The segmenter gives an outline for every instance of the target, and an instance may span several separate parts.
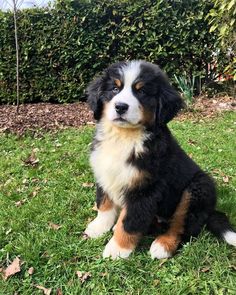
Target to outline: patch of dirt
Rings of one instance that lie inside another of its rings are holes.
[[[36,104],[26,104],[20,106],[20,110],[18,116],[16,113],[16,106],[6,105],[0,105],[0,132],[6,132],[14,133],[20,136],[24,135],[26,132],[34,135],[40,134],[46,131],[54,131],[69,127],[73,127],[77,128],[81,126],[94,124],[93,115],[86,103],[59,104],[41,103]],[[177,120],[186,120],[184,119],[197,120],[215,117],[221,112],[230,110],[235,112],[236,108],[236,99],[227,96],[208,99],[206,96],[201,96],[196,99],[194,104],[186,110],[181,113],[177,118]]]
[[[200,96],[196,98],[193,104],[188,108],[182,112],[181,112],[177,118],[177,119],[181,121],[186,119],[195,120],[200,120],[209,118],[213,118],[226,111],[236,111],[236,98],[235,98],[228,96],[223,96],[211,98],[209,98],[205,96]]]
[[[69,127],[77,127],[88,124],[89,122],[93,122],[93,116],[91,111],[86,103],[59,104],[41,103],[35,104],[29,104],[21,105],[19,110],[19,114],[16,114],[16,106],[6,105],[0,105],[0,132],[7,132],[14,133],[20,136],[27,132],[31,134],[37,134],[41,133],[45,131],[53,131],[64,128]]]

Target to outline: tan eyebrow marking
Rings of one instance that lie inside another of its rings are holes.
[[[141,89],[144,85],[144,82],[140,81],[141,82],[137,82],[134,87],[135,87],[136,91],[137,90]]]
[[[114,79],[114,82],[118,88],[120,88],[122,84],[120,80],[118,79]]]

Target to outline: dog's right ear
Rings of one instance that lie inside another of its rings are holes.
[[[102,99],[102,95],[101,86],[103,81],[103,77],[101,76],[98,77],[90,83],[86,90],[87,96],[87,101],[92,111],[93,111],[95,120],[99,120],[101,118],[103,106]]]

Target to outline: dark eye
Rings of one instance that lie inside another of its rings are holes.
[[[136,91],[140,94],[144,94],[145,93],[145,89],[143,87],[139,89]]]
[[[120,91],[118,87],[114,87],[112,90],[113,93],[116,94],[120,92],[118,91]]]

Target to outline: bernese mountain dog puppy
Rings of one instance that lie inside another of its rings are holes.
[[[97,217],[87,225],[85,233],[88,237],[95,238],[99,237],[113,228],[113,236],[107,244],[103,252],[103,257],[120,258],[127,258],[134,250],[142,236],[151,232],[155,234],[155,238],[150,248],[150,254],[153,259],[159,259],[171,257],[181,244],[198,235],[205,225],[216,236],[224,239],[227,243],[236,246],[236,235],[225,214],[215,210],[216,202],[216,192],[214,182],[181,148],[171,134],[167,124],[183,106],[183,102],[179,94],[170,84],[166,76],[158,66],[144,61],[118,62],[112,65],[90,84],[87,90],[89,104],[97,121],[96,132],[92,147],[90,162],[97,182],[96,199],[98,211]]]

